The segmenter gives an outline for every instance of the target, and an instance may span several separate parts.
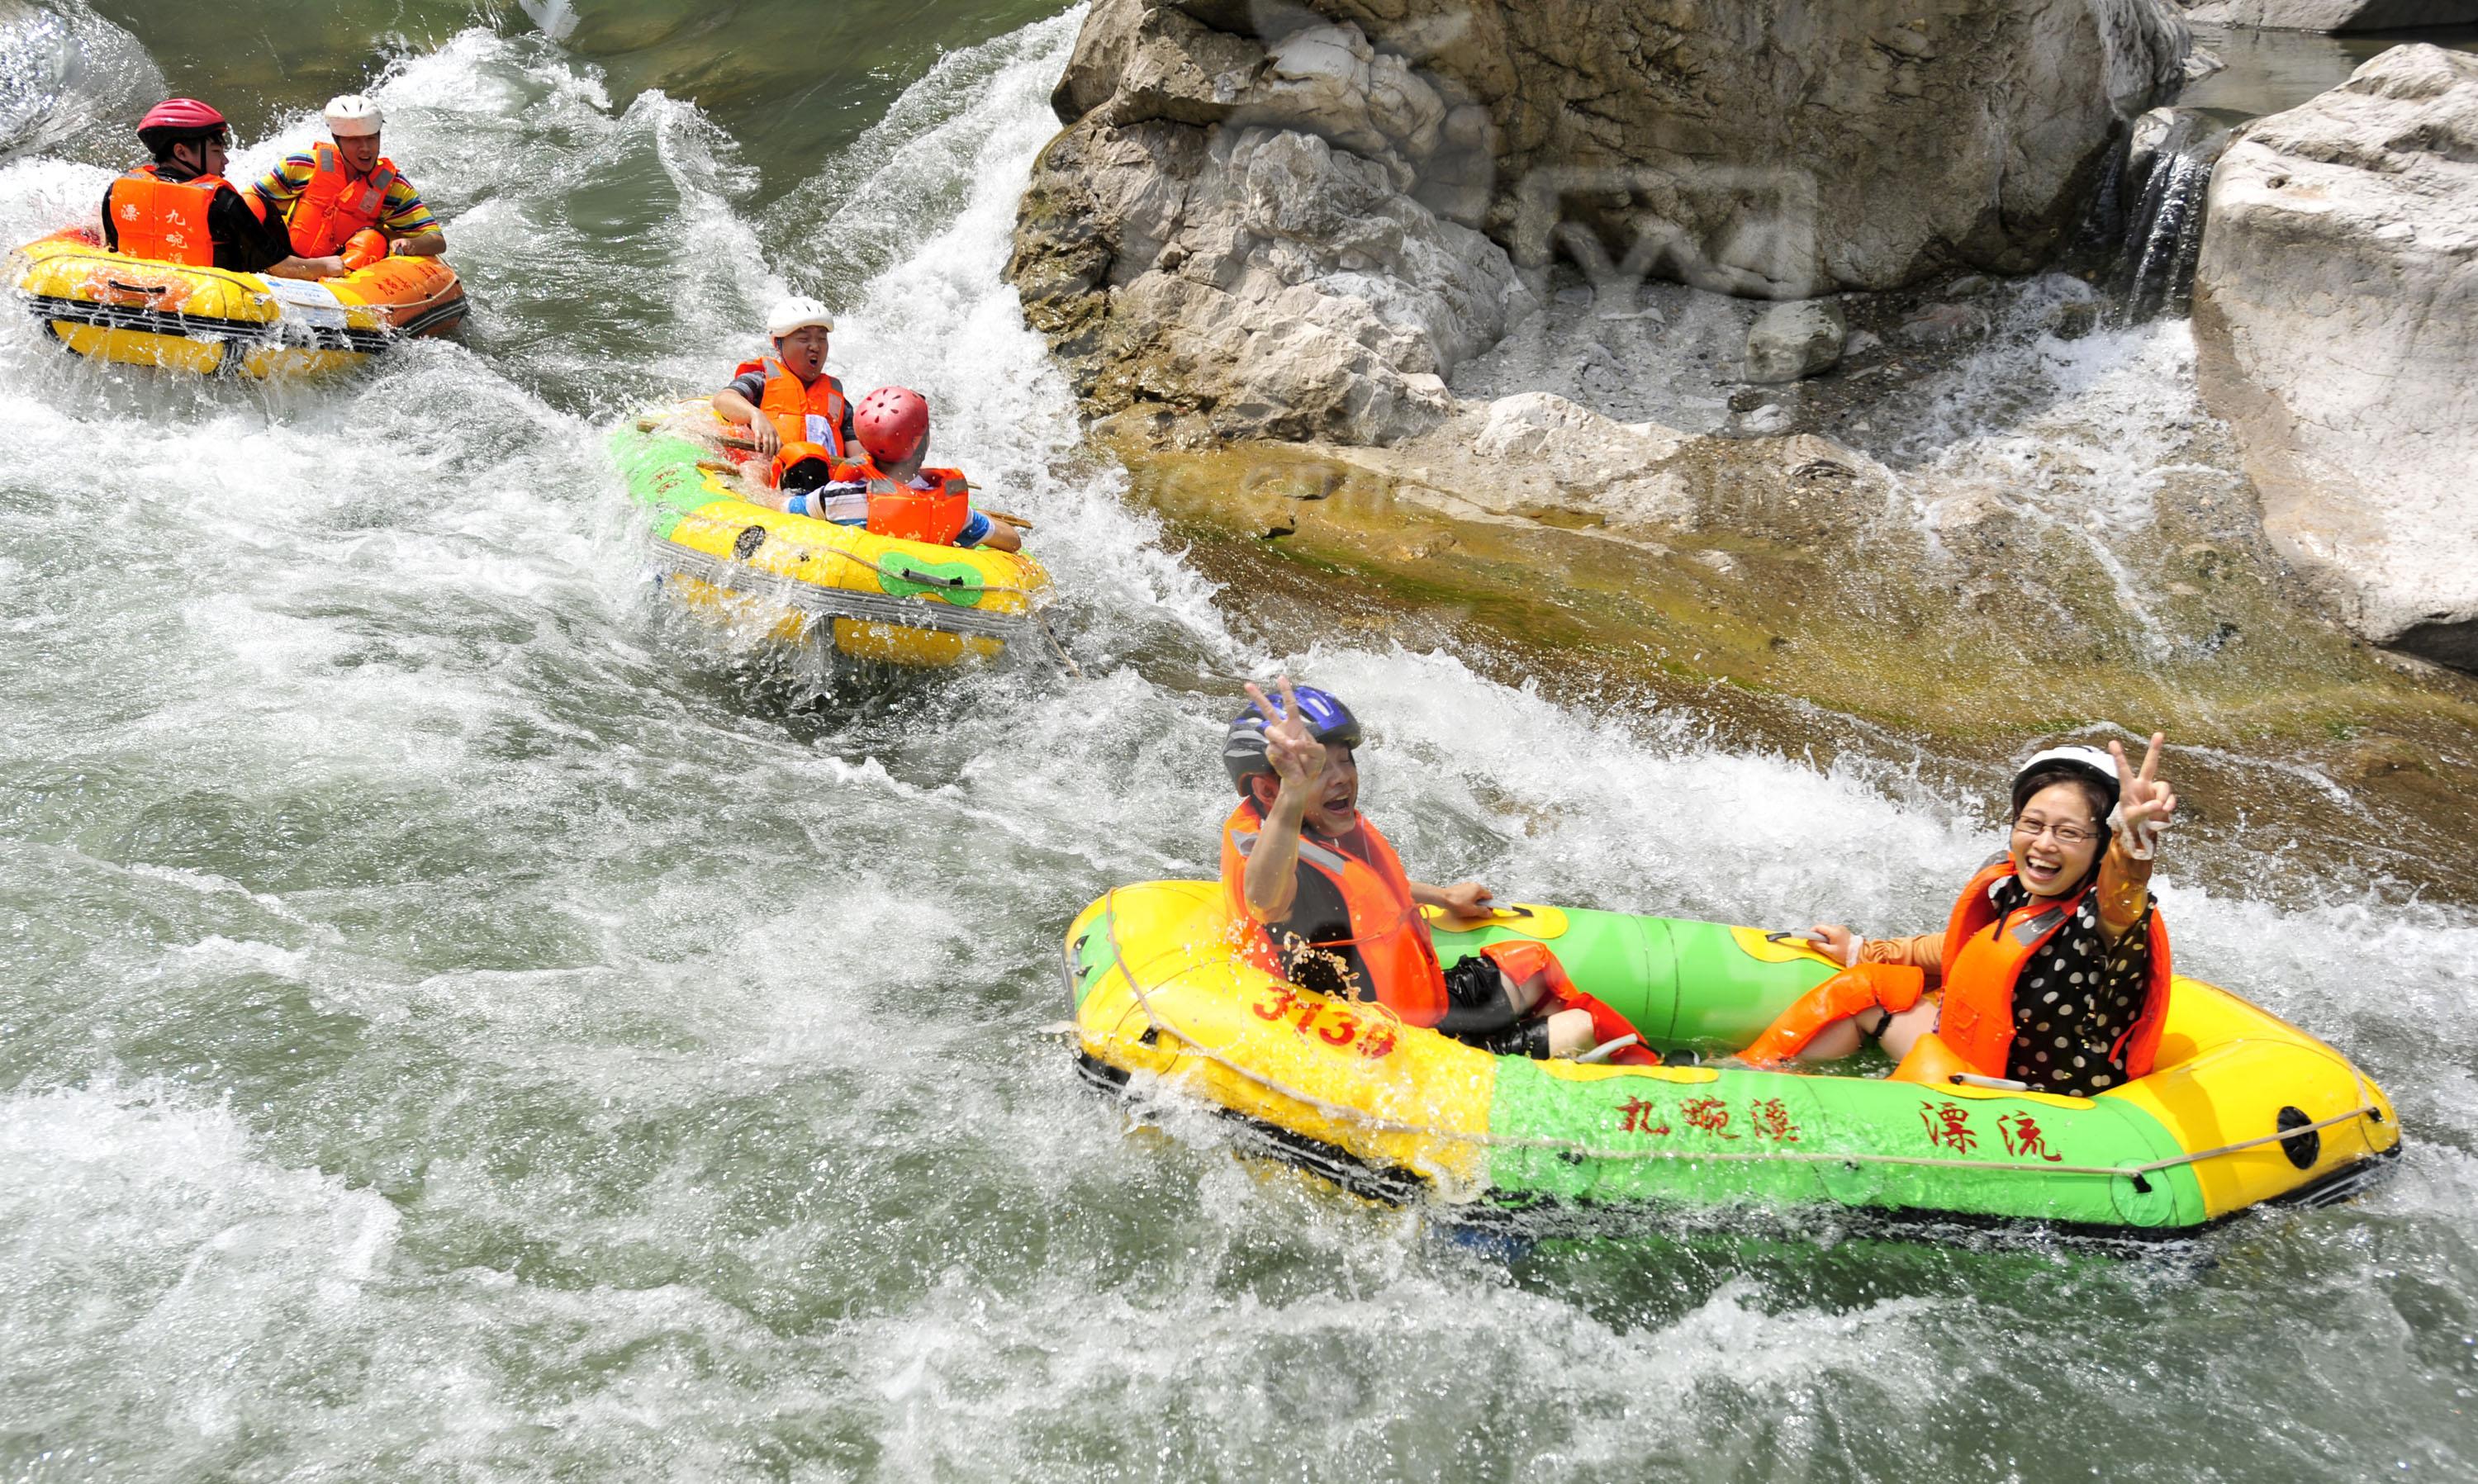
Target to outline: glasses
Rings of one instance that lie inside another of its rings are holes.
[[[2017,820],[2011,827],[2013,838],[2034,843],[2043,835],[2052,836],[2058,844],[2069,849],[2078,847],[2096,840],[2097,830],[2072,823],[2051,824],[2036,824],[2026,820]]]

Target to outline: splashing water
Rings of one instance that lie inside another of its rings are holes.
[[[417,345],[362,376],[309,388],[191,384],[64,359],[22,321],[0,325],[0,667],[8,973],[0,1028],[0,1466],[36,1479],[1496,1476],[1551,1462],[1580,1478],[2272,1479],[2467,1473],[2478,1307],[2471,921],[2459,910],[2317,893],[2313,847],[2195,862],[2243,890],[2162,887],[2181,962],[2347,1045],[2390,1085],[2413,1136],[2401,1179],[2345,1210],[2247,1217],[2184,1261],[2116,1262],[2038,1247],[1881,1242],[1822,1217],[1775,1227],[1693,1222],[1493,1256],[1432,1240],[1425,1221],[1230,1156],[1211,1118],[1171,1106],[1168,1141],[1133,1132],[1032,1029],[1059,1016],[1055,936],[1081,904],[1120,881],[1208,873],[1226,788],[1213,757],[1231,670],[1283,665],[1346,693],[1372,725],[1366,801],[1424,876],[1476,875],[1521,896],[1790,926],[1841,918],[1885,932],[1931,925],[1988,841],[1986,802],[1852,750],[1831,769],[1712,746],[1707,717],[1607,699],[1588,712],[1480,678],[1456,658],[1337,644],[1294,657],[1252,654],[1221,624],[1213,595],[1078,446],[1070,397],[996,273],[1077,13],[945,57],[815,189],[752,212],[748,163],[698,109],[655,93],[615,110],[598,75],[541,38],[468,32],[387,71],[392,150],[442,204],[479,307],[464,342]],[[649,594],[601,431],[644,403],[711,387],[771,293],[796,286],[838,303],[837,368],[929,391],[943,452],[1039,521],[1087,680],[989,671],[894,694],[800,692],[773,659],[669,612]],[[0,228],[27,237],[91,208],[100,168],[25,158],[0,167]],[[2133,405],[2182,365],[2096,337],[2057,363]],[[243,154],[259,163],[310,127],[301,115]]]

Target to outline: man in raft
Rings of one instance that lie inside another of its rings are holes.
[[[1943,933],[1864,941],[1840,924],[1818,925],[1808,936],[1819,950],[1850,967],[1785,1013],[1742,1056],[1753,1064],[1834,1059],[1856,1050],[1861,1034],[1875,1034],[1902,1061],[1895,1077],[1939,1085],[1956,1074],[2067,1095],[2093,1096],[2151,1071],[2169,997],[2168,939],[2147,889],[2159,836],[2173,820],[2178,796],[2157,771],[2164,737],[2154,733],[2139,771],[2130,769],[2123,747],[2064,746],[2037,753],[2017,771],[2012,788],[2009,849],[1984,866],[1963,888]]]
[[[740,364],[730,384],[712,397],[710,406],[724,422],[746,428],[746,439],[760,460],[771,460],[789,444],[815,445],[831,464],[857,459],[851,409],[840,382],[824,370],[834,318],[824,305],[813,299],[796,296],[777,302],[769,313],[766,328],[774,355]]]
[[[309,259],[336,258],[343,271],[357,270],[391,255],[433,257],[444,252],[444,233],[413,186],[380,151],[383,113],[373,101],[359,94],[332,98],[322,113],[332,139],[288,157],[255,184],[254,189],[285,222],[293,252]]]
[[[1222,829],[1222,880],[1234,921],[1252,924],[1262,966],[1302,987],[1345,998],[1377,1001],[1411,1025],[1429,1027],[1498,1054],[1571,1058],[1633,1034],[1624,1019],[1572,986],[1553,954],[1537,942],[1506,941],[1441,968],[1421,906],[1435,906],[1458,919],[1487,919],[1492,893],[1475,881],[1441,887],[1411,881],[1387,840],[1356,810],[1358,721],[1337,698],[1283,678],[1277,703],[1252,683],[1246,688],[1253,708],[1231,721],[1225,737],[1225,767],[1243,797]],[[1656,1065],[1657,1056],[1633,1044],[1617,1050],[1612,1060]]]
[[[104,194],[101,234],[106,248],[164,263],[300,279],[317,278],[343,271],[337,259],[295,255],[282,226],[262,198],[243,194],[223,178],[230,141],[229,124],[218,111],[196,99],[171,98],[153,106],[141,119],[136,132],[154,159],[114,180]]]
[[[970,484],[960,469],[923,467],[929,445],[929,409],[925,398],[911,389],[887,386],[863,397],[851,419],[862,461],[835,460],[824,445],[795,441],[780,448],[767,475],[773,509],[866,528],[874,534],[924,542],[1013,552],[1021,549],[1022,536],[1010,521],[972,508]]]

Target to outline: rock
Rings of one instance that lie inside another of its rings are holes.
[[[2085,338],[2097,327],[2099,307],[2095,301],[2083,300],[2059,304],[2047,316],[2046,331],[2059,340],[2070,341]]]
[[[1926,306],[1900,325],[1896,333],[1906,341],[1916,344],[1943,344],[1985,336],[1991,330],[1991,321],[1986,312],[1979,307],[1946,303]]]
[[[1775,436],[1788,431],[1794,422],[1793,415],[1785,408],[1776,403],[1766,403],[1745,414],[1740,424],[1746,433],[1761,436]]]
[[[1064,133],[1042,156],[1024,199],[1009,276],[1023,294],[1027,319],[1048,337],[1091,416],[1150,405],[1195,417],[1209,435],[1385,443],[1431,426],[1452,408],[1443,376],[1537,307],[1501,248],[1403,195],[1389,168],[1310,133],[1225,123],[1202,129],[1170,120],[1109,125],[1100,112]]]
[[[1820,373],[1835,365],[1843,352],[1847,327],[1840,308],[1828,300],[1778,304],[1760,314],[1750,329],[1747,340],[1745,380],[1761,384],[1788,383]]]
[[[2264,505],[2266,530],[2287,555],[2335,597],[2347,623],[2364,638],[2466,669],[2478,669],[2478,58],[2422,44],[2392,48],[2361,66],[2346,84],[2294,110],[2248,124],[2219,162],[2211,189],[2194,308],[2198,381],[2209,408],[2232,425]]]
[[[1023,202],[1009,275],[1094,417],[1151,407],[1199,436],[1388,440],[1414,434],[1452,409],[1432,386],[1538,306],[1517,267],[1573,256],[1603,289],[1652,275],[1771,300],[1907,284],[1966,270],[2024,272],[2061,246],[2125,118],[2178,83],[2189,37],[2163,0],[1946,0],[1892,24],[1884,9],[1756,0],[1715,8],[1632,0],[1094,0],[1052,102],[1068,129],[1044,152]]]
[[[2188,8],[2191,20],[2212,25],[2334,33],[2428,27],[2478,23],[2478,0],[2212,0]]]

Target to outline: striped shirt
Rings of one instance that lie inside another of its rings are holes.
[[[387,189],[379,225],[392,235],[413,236],[440,227],[438,222],[408,179],[399,173]],[[310,153],[290,154],[282,163],[256,183],[255,189],[278,209],[288,212],[316,175],[316,162]]]

